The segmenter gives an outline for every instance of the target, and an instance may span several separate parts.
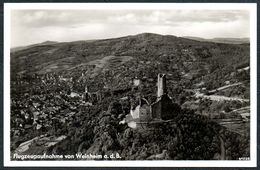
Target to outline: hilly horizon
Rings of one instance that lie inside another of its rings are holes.
[[[199,41],[203,41],[219,43],[233,44],[237,44],[250,43],[250,38],[246,37],[240,38],[231,37],[231,38],[220,37],[210,38],[205,38],[193,36],[176,36],[177,37]],[[87,40],[83,40],[65,41],[59,41],[47,40],[42,42],[25,45],[11,47],[11,52],[14,52],[28,48],[39,45],[45,45],[59,43],[65,43],[83,41],[92,41],[103,40],[101,39],[85,39]],[[134,36],[142,34],[155,34],[160,35],[162,34],[152,33],[139,33],[141,34],[131,35],[127,35],[130,36]],[[112,39],[126,37],[128,36],[121,36],[123,37],[105,38],[108,39]],[[175,36],[176,35],[169,35],[171,36]]]

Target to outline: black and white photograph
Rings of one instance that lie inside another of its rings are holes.
[[[10,165],[43,165],[51,161],[50,165],[93,166],[105,165],[116,166],[115,164],[128,166],[127,161],[133,161],[130,166],[185,166],[189,161],[195,165],[222,166],[256,166],[256,90],[256,54],[256,4],[202,4],[198,5],[174,4],[87,4],[28,4],[5,4],[6,17],[5,32],[5,86],[4,122],[6,161]]]

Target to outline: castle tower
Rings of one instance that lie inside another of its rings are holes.
[[[86,84],[85,89],[85,93],[88,93],[88,86]]]
[[[157,87],[158,88],[157,92],[157,96],[158,98],[162,96],[162,95],[167,93],[166,86],[166,75],[164,74],[158,74],[158,78]]]

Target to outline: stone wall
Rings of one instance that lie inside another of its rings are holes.
[[[176,115],[177,117],[178,112],[180,111],[180,107],[176,104],[174,104],[167,94],[165,94],[161,96],[156,102],[151,105],[152,117],[154,119],[159,119],[166,120],[173,119]]]

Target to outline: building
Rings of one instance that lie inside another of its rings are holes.
[[[180,106],[177,104],[173,103],[171,99],[168,95],[167,93],[166,80],[166,75],[164,74],[158,74],[157,91],[157,99],[154,103],[150,104],[149,103],[146,99],[142,98],[139,99],[139,103],[135,108],[131,108],[130,114],[126,116],[125,122],[128,123],[129,127],[134,128],[141,126],[144,127],[145,124],[150,123],[161,121],[174,119],[180,111]]]
[[[141,122],[150,121],[152,120],[151,109],[149,103],[146,99],[142,98],[140,99],[139,100],[139,105],[137,105],[133,110],[133,107],[130,111],[130,114],[133,120],[135,120],[137,122]]]
[[[101,92],[99,91],[93,92],[89,92],[88,88],[89,87],[85,86],[85,93],[83,95],[83,99],[85,102],[98,103],[96,102],[101,101],[102,97],[103,97]]]
[[[166,75],[164,74],[158,74],[157,91],[157,98],[156,102],[152,103],[151,106],[151,114],[153,119],[164,120],[172,119],[174,116],[173,114],[175,111],[179,111],[178,105],[173,103],[171,99],[168,95],[167,93],[166,82]]]

